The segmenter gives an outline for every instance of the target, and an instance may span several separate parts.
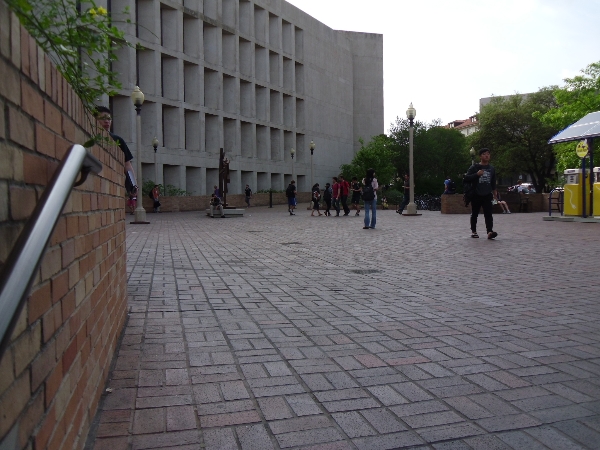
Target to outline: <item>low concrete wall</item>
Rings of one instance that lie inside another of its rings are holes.
[[[210,196],[183,196],[169,197],[165,196],[160,198],[161,208],[161,212],[173,212],[202,211],[209,208]],[[242,208],[246,207],[245,199],[245,195],[241,194],[235,195],[227,195],[227,201],[229,206]],[[253,194],[251,201],[251,206],[269,206],[269,193],[262,193],[260,194]],[[287,204],[287,198],[284,193],[273,193],[273,204],[278,205]],[[303,192],[297,194],[297,199],[299,204],[309,203],[311,198],[311,192]],[[147,196],[143,198],[143,207],[150,213],[153,209],[153,201]]]
[[[457,194],[455,195],[441,195],[442,203],[441,210],[442,214],[471,214],[471,206],[465,207],[463,201],[463,194]],[[529,212],[544,212],[548,210],[548,194],[528,194],[529,200]],[[519,211],[519,202],[518,197],[506,194],[502,197],[506,202],[511,212],[515,213]],[[494,214],[502,213],[502,208],[497,204],[493,209]]]

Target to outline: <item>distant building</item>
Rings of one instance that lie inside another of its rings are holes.
[[[128,39],[140,47],[122,49],[113,67],[119,74],[123,88],[111,101],[114,119],[114,130],[136,149],[135,114],[129,95],[136,84],[147,95],[142,110],[142,177],[201,195],[211,192],[218,179],[218,156],[221,147],[230,161],[230,193],[241,193],[247,183],[255,190],[284,189],[294,173],[300,191],[310,191],[310,142],[315,141],[314,163],[315,182],[323,183],[338,173],[341,164],[350,162],[360,147],[359,137],[366,141],[384,132],[383,71],[383,35],[333,30],[284,0],[112,0],[113,12],[130,5],[137,25],[122,25]],[[158,180],[154,180],[154,153],[151,143],[154,136],[158,138],[157,166]],[[291,159],[290,148],[296,149],[295,159]]]
[[[478,124],[477,117],[478,116],[474,115],[464,120],[456,120],[449,123],[444,127],[446,128],[455,129],[461,132],[463,135],[468,136],[472,134],[478,130]]]

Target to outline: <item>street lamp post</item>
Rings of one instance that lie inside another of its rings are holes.
[[[159,142],[156,136],[155,136],[152,141],[152,145],[154,149],[154,157],[155,177],[155,184],[159,186],[158,174],[157,155],[157,149]]]
[[[313,154],[316,147],[315,143],[311,140],[309,147],[310,148],[311,160],[310,162],[311,166],[311,190],[314,183],[314,173],[313,158]]]
[[[414,123],[414,119],[416,116],[416,111],[411,102],[409,107],[406,112],[409,123],[409,167],[410,189],[410,201],[407,207],[407,215],[417,215],[417,210],[416,206],[414,202],[414,175],[413,152],[413,143]]]
[[[295,176],[294,158],[296,151],[293,147],[290,149],[290,153],[292,160],[292,180],[294,180]]]
[[[141,144],[141,108],[144,101],[144,94],[137,85],[131,95],[131,98],[136,110],[137,115],[136,119],[137,131],[137,171],[139,182],[142,183],[142,164],[141,159],[142,155]],[[137,206],[135,212],[135,223],[148,223],[146,220],[146,212],[142,205],[141,186],[138,188],[137,199]]]

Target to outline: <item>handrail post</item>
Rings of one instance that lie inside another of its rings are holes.
[[[89,172],[99,173],[102,169],[102,164],[81,145],[73,145],[68,151],[66,156],[61,162],[52,179],[45,189],[31,216],[26,223],[4,265],[0,274],[0,360],[8,345],[12,331],[17,320],[22,307],[29,294],[30,288],[48,243],[73,187],[83,183]],[[76,179],[81,172],[81,179]]]

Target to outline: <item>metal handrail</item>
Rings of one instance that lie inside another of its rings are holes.
[[[48,243],[73,187],[83,184],[90,172],[100,173],[103,165],[81,145],[73,145],[68,151],[47,187],[20,235],[5,263],[0,274],[0,359],[8,346],[13,329],[23,305],[28,296],[30,288]]]

